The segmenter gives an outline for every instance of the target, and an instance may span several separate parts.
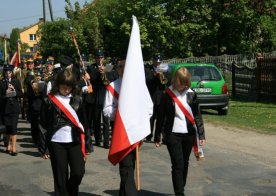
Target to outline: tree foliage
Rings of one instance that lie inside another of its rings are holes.
[[[12,53],[16,52],[17,50],[18,43],[20,36],[20,32],[18,28],[14,28],[13,30],[12,28],[12,31],[10,35],[10,49]]]
[[[119,56],[126,55],[132,23],[132,15],[136,16],[139,22],[141,41],[144,59],[147,60],[151,58],[153,54],[160,53],[166,58],[213,55],[244,53],[265,52],[275,50],[276,46],[276,4],[274,0],[261,1],[255,0],[196,0],[192,1],[186,0],[167,1],[161,0],[95,0],[81,8],[78,2],[71,6],[70,0],[66,0],[66,14],[68,19],[62,19],[49,23],[45,23],[40,30],[42,36],[40,47],[43,52],[48,55],[59,55],[63,54],[76,56],[76,51],[71,38],[67,30],[69,26],[73,26],[74,30],[81,52],[86,55],[91,55],[97,47],[105,50],[108,56]]]

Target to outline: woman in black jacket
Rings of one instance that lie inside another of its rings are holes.
[[[79,187],[85,172],[85,158],[84,135],[83,127],[79,119],[79,111],[81,111],[82,101],[80,94],[78,94],[76,78],[70,69],[66,69],[58,74],[52,89],[42,104],[40,118],[40,124],[42,129],[46,130],[45,137],[46,135],[46,140],[39,140],[39,149],[42,154],[44,159],[50,158],[54,179],[55,196],[77,196]]]
[[[0,82],[0,91],[1,107],[1,114],[3,117],[4,124],[6,128],[7,142],[8,146],[7,144],[6,152],[12,154],[10,155],[15,156],[17,155],[16,144],[17,127],[18,123],[18,118],[21,108],[20,110],[20,105],[18,99],[18,98],[23,96],[23,94],[21,88],[20,82],[17,78],[12,78],[13,72],[13,66],[11,65],[5,65],[3,71],[3,78]]]
[[[191,78],[190,74],[186,68],[177,65],[173,71],[172,84],[163,95],[161,102],[156,124],[155,146],[160,147],[160,134],[164,125],[165,134],[167,143],[167,148],[171,159],[172,167],[172,178],[175,195],[180,196],[184,196],[184,187],[185,187],[188,170],[189,158],[197,136],[198,136],[200,146],[204,145],[205,138],[203,122],[197,101],[196,93],[190,89],[191,83]]]

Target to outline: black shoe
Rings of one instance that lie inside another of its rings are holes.
[[[11,156],[17,156],[18,153],[16,152],[11,152],[11,154],[10,152]]]
[[[100,142],[96,142],[95,145],[96,146],[100,147],[101,146]]]
[[[109,149],[110,147],[110,145],[108,144],[106,145],[104,145],[105,150],[106,149]]]
[[[11,154],[11,151],[9,150],[5,150],[5,153],[10,154]]]
[[[146,139],[145,142],[147,143],[151,143],[151,139]]]

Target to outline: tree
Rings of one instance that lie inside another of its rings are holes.
[[[45,22],[47,23],[41,25],[39,30],[38,33],[41,38],[39,45],[41,53],[44,56],[53,56],[56,60],[60,57],[65,55],[77,58],[77,54],[76,51],[70,32],[68,31],[70,26],[71,26],[71,21],[63,19],[60,19],[53,22]],[[81,33],[78,29],[78,27],[74,27],[74,32],[77,38],[78,38],[82,37]],[[82,39],[78,39],[79,43],[81,43],[85,40]]]
[[[12,53],[15,53],[17,50],[18,46],[18,42],[20,38],[20,32],[18,28],[13,28],[15,29],[12,29],[10,36],[10,49]]]
[[[70,37],[66,31],[67,26],[73,26],[81,52],[87,56],[92,54],[96,48],[103,48],[108,56],[121,56],[126,54],[132,23],[132,15],[136,16],[139,22],[143,55],[145,60],[150,60],[154,53],[160,53],[166,58],[182,58],[192,56],[231,54],[244,53],[267,52],[276,48],[276,33],[275,29],[276,17],[276,4],[274,0],[261,1],[255,0],[214,0],[210,1],[204,0],[196,0],[192,1],[186,0],[167,1],[161,0],[95,0],[81,8],[77,1],[72,7],[70,0],[66,0],[66,13],[68,20],[59,20],[54,26],[50,25],[40,31],[43,36],[40,46],[45,53],[66,54],[76,55]],[[61,32],[58,36],[55,32]],[[51,45],[45,42],[50,41]]]

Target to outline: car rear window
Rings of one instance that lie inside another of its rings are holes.
[[[216,68],[212,67],[205,66],[207,67],[201,66],[188,66],[190,67],[186,67],[190,73],[192,77],[192,81],[200,81],[204,80],[213,81],[220,81],[222,79],[220,74],[218,70]]]

